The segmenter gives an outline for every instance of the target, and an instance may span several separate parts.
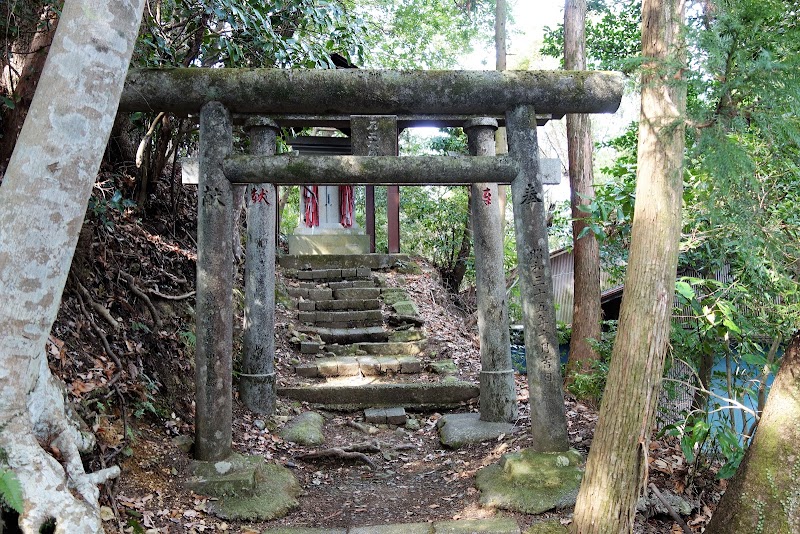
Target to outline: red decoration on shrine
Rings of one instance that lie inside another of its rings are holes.
[[[340,221],[343,227],[348,228],[352,227],[354,223],[354,193],[352,185],[340,185],[339,188],[340,210]]]
[[[304,186],[303,189],[304,213],[304,220],[307,227],[319,226],[319,206],[318,202],[319,194],[319,186],[315,185],[313,186]]]
[[[489,188],[485,188],[483,191],[483,196],[482,194],[484,204],[486,205],[490,205],[492,200],[491,190]]]
[[[267,192],[263,187],[259,190],[254,187],[251,192],[251,199],[253,203],[266,202],[269,206],[269,201],[267,197]]]

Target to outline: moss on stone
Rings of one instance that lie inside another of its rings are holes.
[[[559,520],[552,520],[548,521],[542,521],[531,526],[524,534],[568,534],[568,528],[561,524]]]
[[[324,423],[324,418],[319,413],[313,412],[306,412],[293,419],[283,430],[280,435],[287,441],[301,445],[314,446],[324,443],[324,436],[322,432],[322,427]]]
[[[574,505],[583,472],[578,467],[582,460],[580,453],[574,450],[556,453],[542,453],[529,450],[518,451],[502,456],[500,463],[489,466],[479,471],[476,476],[476,485],[482,492],[480,500],[482,505],[532,514],[538,514],[556,508],[562,508]]]

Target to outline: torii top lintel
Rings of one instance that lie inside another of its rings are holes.
[[[597,71],[405,71],[346,69],[324,69],[308,70],[176,68],[172,69],[134,69],[129,72],[120,103],[120,111],[166,111],[181,114],[196,114],[205,103],[217,100],[234,113],[271,115],[292,114],[314,115],[320,118],[348,115],[395,115],[408,117],[463,116],[501,116],[518,105],[532,105],[537,113],[559,118],[566,113],[612,113],[619,108],[625,77],[619,72]]]

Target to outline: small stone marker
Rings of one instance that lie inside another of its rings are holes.
[[[556,158],[540,158],[539,163],[539,173],[542,185],[558,185],[561,183],[562,173],[562,167],[560,159]]]
[[[369,408],[364,411],[365,417],[365,421],[369,423],[378,424],[406,425],[407,417],[403,407],[391,407],[389,408]]]

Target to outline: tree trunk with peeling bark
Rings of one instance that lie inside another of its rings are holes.
[[[591,231],[581,236],[587,226],[585,209],[594,197],[591,122],[588,114],[567,114],[567,127],[569,170],[573,235],[574,266],[572,332],[569,356],[565,379],[567,384],[571,383],[576,372],[584,373],[591,370],[592,363],[599,358],[590,341],[600,339],[601,298],[600,285],[600,261],[599,246],[595,236]],[[565,70],[586,70],[585,40],[586,0],[567,0],[565,8],[564,36],[565,56]]]
[[[636,505],[640,492],[647,484],[648,448],[669,337],[681,225],[682,175],[686,86],[681,80],[682,44],[680,34],[684,18],[684,0],[643,0],[642,52],[648,62],[643,66],[639,133],[636,199],[629,261],[618,331],[597,427],[577,500],[571,532],[575,534],[616,534],[632,532]]]
[[[52,518],[57,533],[90,533],[103,531],[99,517],[97,485],[120,473],[117,467],[86,474],[79,453],[93,446],[92,436],[82,433],[65,405],[62,391],[49,369],[44,347],[58,310],[90,195],[115,116],[141,18],[144,0],[68,0],[25,122],[18,139],[0,191],[0,290],[5,304],[0,309],[0,433],[1,468],[11,470],[21,485],[24,508],[18,523],[24,532],[38,532],[41,525]],[[60,462],[50,454],[56,448],[62,455]]]

